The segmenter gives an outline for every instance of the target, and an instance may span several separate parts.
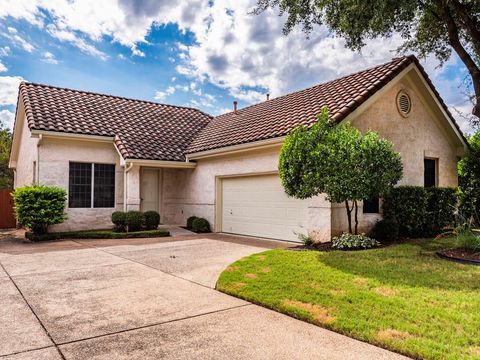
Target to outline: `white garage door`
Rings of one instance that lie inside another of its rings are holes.
[[[299,241],[295,233],[306,233],[307,202],[289,197],[285,194],[278,175],[261,175],[255,176],[228,178],[222,179],[222,232],[294,241]]]

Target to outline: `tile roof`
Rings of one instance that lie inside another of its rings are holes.
[[[28,125],[30,129],[51,131],[76,134],[83,134],[115,137],[115,142],[124,158],[164,160],[171,161],[185,161],[184,153],[192,138],[211,120],[210,116],[196,109],[162,104],[107,95],[31,83],[20,83],[20,95],[24,102]]]
[[[339,122],[347,116],[412,63],[416,64],[440,101],[442,106],[461,134],[458,126],[415,56],[411,55],[394,59],[390,62],[296,92],[276,98],[232,112],[215,117],[194,139],[187,150],[189,154],[223,147],[279,137],[286,135],[294,128],[300,125],[312,125],[316,120],[316,116],[323,106],[328,106],[332,118]]]

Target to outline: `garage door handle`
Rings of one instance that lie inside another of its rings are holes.
[[[230,209],[230,215],[234,214],[233,213],[232,209],[231,211]]]

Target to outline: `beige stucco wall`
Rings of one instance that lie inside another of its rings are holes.
[[[22,126],[18,130],[22,133],[18,138],[19,142],[18,147],[18,156],[16,166],[15,179],[14,188],[33,184],[35,180],[34,178],[34,164],[37,160],[37,145],[38,139],[30,137],[30,131],[25,120],[25,114],[22,106],[19,106],[18,113],[17,124]]]
[[[180,224],[185,224],[187,218],[192,215],[204,217],[209,221],[213,229],[217,227],[219,220],[215,210],[217,179],[227,176],[268,173],[277,173],[279,146],[273,149],[244,153],[238,155],[211,159],[199,160],[195,169],[190,170],[180,169],[176,170],[170,169],[164,169],[163,186],[162,191],[164,191],[162,209],[165,222]],[[330,237],[330,204],[322,197],[318,197],[308,200],[308,228],[318,240],[324,240]]]
[[[123,210],[123,170],[119,164],[119,156],[114,148],[112,143],[103,143],[90,141],[76,140],[65,140],[43,137],[39,151],[39,183],[45,185],[53,185],[58,186],[64,189],[68,192],[69,180],[69,161],[116,164],[116,203],[115,208],[68,208],[68,202],[66,205],[66,210],[68,218],[64,223],[50,227],[50,231],[60,231],[109,228],[112,226],[111,219],[111,213],[116,210]]]
[[[459,185],[456,170],[458,139],[457,143],[447,130],[445,120],[440,120],[436,114],[430,109],[423,94],[414,88],[408,77],[396,84],[357,117],[352,120],[352,125],[361,131],[374,130],[382,137],[392,142],[394,149],[401,154],[403,167],[403,177],[398,185],[411,185],[424,186],[424,157],[438,158],[438,186],[446,187]],[[336,235],[348,228],[346,212],[344,204],[334,204],[332,208],[332,234]],[[401,89],[405,91],[410,95],[412,106],[411,111],[408,117],[404,117],[397,111],[396,96]],[[359,215],[360,231],[367,232],[380,216],[379,214],[363,214],[360,207]]]

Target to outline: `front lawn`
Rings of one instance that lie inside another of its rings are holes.
[[[480,359],[480,267],[456,263],[438,258],[435,254],[436,250],[454,246],[453,239],[419,240],[383,248],[361,251],[342,252],[294,251],[282,249],[271,250],[244,258],[229,266],[221,275],[217,284],[219,290],[364,341],[417,358],[440,359]]]

